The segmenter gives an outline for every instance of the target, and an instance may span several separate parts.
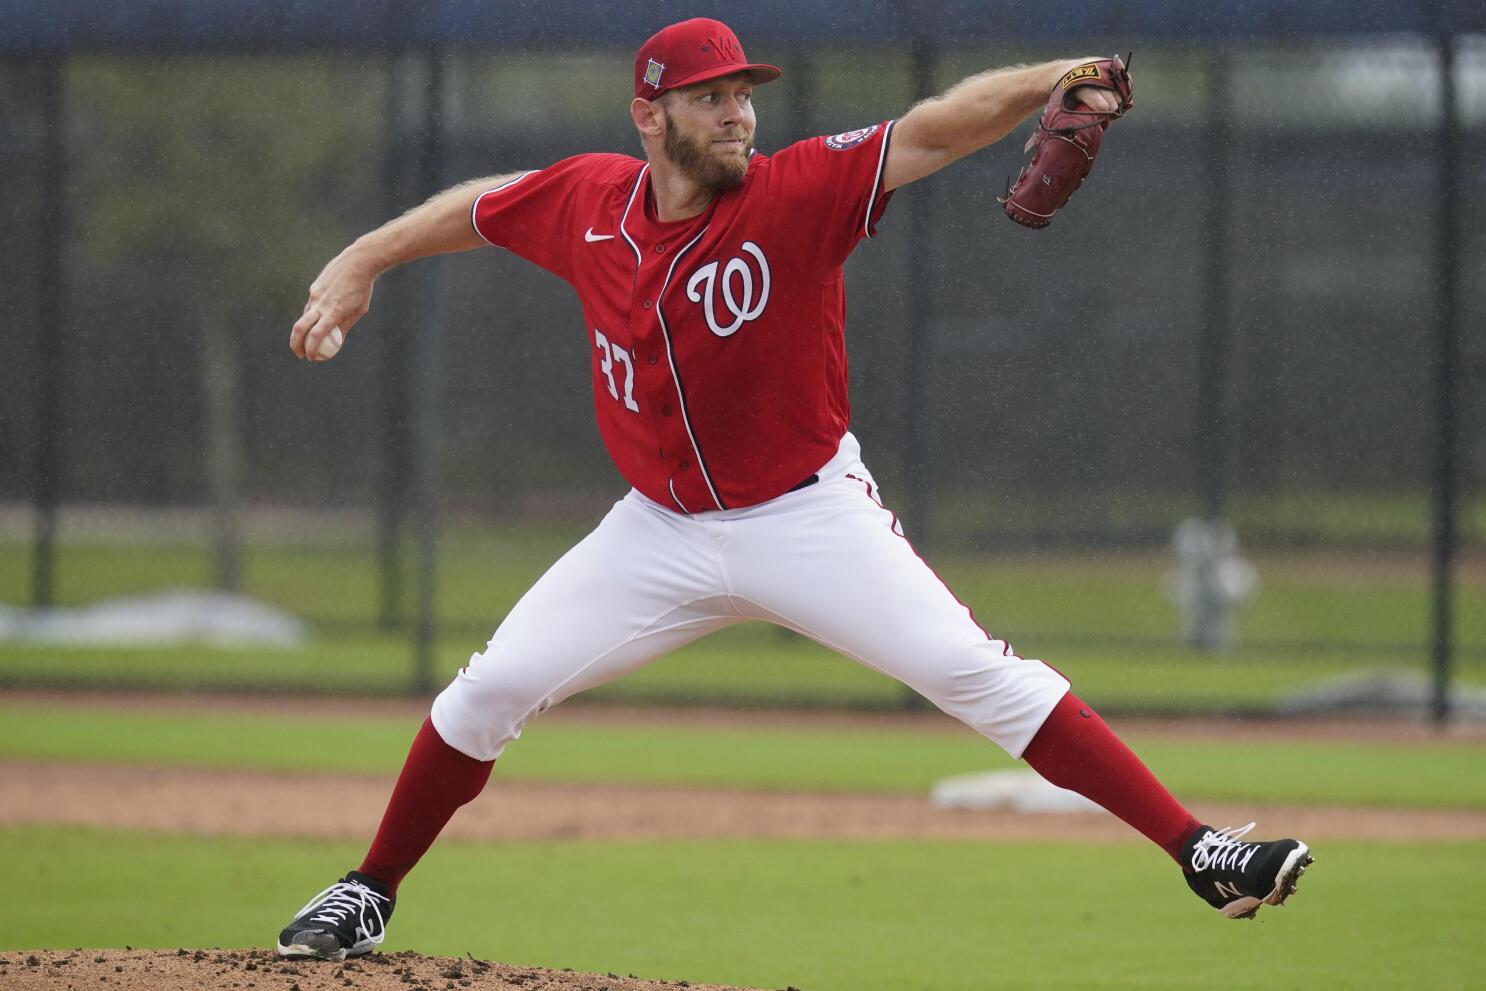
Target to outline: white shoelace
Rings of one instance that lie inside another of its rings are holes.
[[[316,914],[310,917],[309,921],[327,923],[334,926],[340,925],[354,912],[358,914],[357,935],[373,935],[359,920],[360,913],[369,911],[376,917],[378,935],[386,928],[379,903],[391,900],[360,883],[340,881],[313,898],[296,914],[301,916],[312,908],[317,909]]]
[[[1191,859],[1191,866],[1194,873],[1210,869],[1243,870],[1259,848],[1258,843],[1243,843],[1238,841],[1256,826],[1251,822],[1244,827],[1230,827],[1206,832],[1194,847]]]

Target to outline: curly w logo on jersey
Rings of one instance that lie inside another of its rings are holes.
[[[711,332],[720,337],[728,337],[737,332],[745,322],[759,319],[768,303],[770,288],[770,272],[768,262],[761,248],[752,241],[745,241],[741,248],[757,262],[759,277],[756,284],[753,267],[743,257],[734,257],[718,270],[721,262],[714,260],[698,268],[686,284],[687,297],[694,303],[702,303],[706,320]],[[725,325],[718,323],[716,298],[720,291],[722,305],[733,318]],[[757,303],[754,295],[756,285],[758,289]]]

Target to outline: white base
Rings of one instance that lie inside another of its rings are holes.
[[[935,783],[931,791],[931,798],[936,808],[949,809],[1006,810],[1022,813],[1041,814],[1105,812],[1100,806],[1077,793],[1055,786],[1033,771],[1011,770],[957,776],[943,779]]]

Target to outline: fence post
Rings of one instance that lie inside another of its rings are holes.
[[[930,255],[934,241],[931,188],[918,188],[907,199],[906,235],[907,253],[905,288],[908,303],[904,326],[908,335],[906,362],[906,451],[904,459],[907,505],[905,514],[915,531],[914,540],[921,553],[927,552],[931,541],[932,460],[932,433],[927,424],[933,405],[928,380],[933,354],[931,337],[933,310]],[[938,57],[932,41],[921,35],[914,38],[911,56],[912,98],[914,102],[933,96]]]
[[[790,143],[813,136],[816,98],[816,76],[814,66],[814,52],[808,49],[794,48],[790,53],[784,78],[789,89],[789,104],[786,119],[786,130],[782,140],[776,141],[776,146],[781,148]]]
[[[1233,86],[1224,49],[1214,48],[1207,55],[1205,104],[1206,113],[1203,220],[1203,316],[1198,346],[1197,417],[1196,441],[1203,516],[1213,532],[1225,519],[1231,445],[1227,381],[1231,339],[1230,310],[1232,172],[1228,158],[1231,139],[1231,101],[1228,94]],[[1194,583],[1195,609],[1190,634],[1192,645],[1203,651],[1219,651],[1225,647],[1225,615],[1232,606],[1224,601],[1217,578],[1217,556],[1205,555]]]
[[[38,94],[43,117],[43,143],[40,168],[41,199],[37,237],[38,278],[36,319],[37,367],[33,461],[33,501],[35,514],[31,600],[34,608],[48,608],[55,603],[55,545],[58,507],[62,478],[64,412],[62,395],[65,366],[63,329],[65,289],[65,208],[66,160],[64,55],[45,55],[38,60]]]
[[[378,628],[386,634],[404,629],[405,569],[403,542],[409,504],[409,420],[413,401],[405,356],[417,343],[409,339],[415,312],[407,297],[414,291],[407,271],[385,275],[385,298],[377,311],[383,331],[376,334],[378,392],[381,409],[378,521],[378,548],[380,587]],[[416,84],[422,69],[395,35],[389,43],[386,136],[383,167],[384,216],[394,216],[408,207],[425,185],[421,179],[408,175],[418,164],[409,153],[410,135],[416,133],[424,105]]]
[[[1434,343],[1435,443],[1433,482],[1433,620],[1432,655],[1433,679],[1432,720],[1441,727],[1450,719],[1450,685],[1453,656],[1452,613],[1459,441],[1456,372],[1460,350],[1457,324],[1460,191],[1458,152],[1460,118],[1454,75],[1454,37],[1448,26],[1442,27],[1437,39],[1442,104],[1436,147],[1438,177],[1436,206],[1434,267],[1437,291]]]
[[[440,415],[443,380],[443,341],[448,310],[443,261],[437,257],[423,260],[416,312],[420,315],[411,348],[415,358],[413,469],[415,483],[417,611],[413,634],[413,667],[411,689],[422,695],[432,688],[433,656],[437,637],[436,594],[439,515],[438,492]],[[418,161],[421,199],[438,193],[443,181],[445,145],[443,131],[445,84],[444,52],[437,45],[427,49],[422,122],[423,129]]]
[[[908,198],[906,223],[907,265],[905,276],[907,301],[905,327],[908,335],[906,365],[907,393],[905,474],[907,503],[905,516],[912,521],[915,542],[920,552],[926,554],[931,542],[932,461],[932,433],[927,424],[933,407],[928,379],[933,356],[932,328],[933,310],[930,255],[933,249],[932,189],[921,188]],[[938,57],[933,41],[921,32],[915,32],[911,57],[911,81],[913,102],[934,96]],[[930,703],[907,685],[902,687],[901,707],[907,709],[928,708]]]

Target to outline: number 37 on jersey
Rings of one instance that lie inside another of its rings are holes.
[[[621,389],[614,365],[618,364],[623,367],[618,377],[622,379],[622,401],[627,410],[638,413],[639,407],[634,398],[634,363],[632,353],[620,346],[612,343],[600,329],[594,327],[595,345],[600,354],[599,366],[601,374],[605,377],[608,390],[611,396],[618,402],[621,398]]]

